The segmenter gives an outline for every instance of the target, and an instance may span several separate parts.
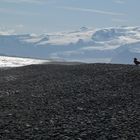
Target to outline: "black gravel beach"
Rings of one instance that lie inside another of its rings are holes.
[[[45,64],[41,65],[33,65],[15,68],[0,69],[0,140],[139,140],[140,138],[140,67],[132,65],[99,64],[80,64],[74,65]]]

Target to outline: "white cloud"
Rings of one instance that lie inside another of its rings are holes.
[[[124,4],[125,2],[125,0],[116,0],[113,2],[120,4]]]
[[[122,13],[118,13],[109,11],[106,11],[94,9],[81,8],[73,7],[59,7],[57,8],[62,8],[67,10],[76,11],[87,12],[99,14],[105,15],[118,16],[123,16],[126,14]]]
[[[12,14],[16,15],[27,16],[38,16],[41,14],[37,13],[33,13],[24,11],[18,11],[14,9],[8,8],[0,8],[0,13]]]
[[[26,25],[21,24],[13,25],[6,25],[8,26],[1,24],[0,27],[0,35],[9,35],[13,34],[11,35],[16,34],[20,31],[24,30],[25,26]]]
[[[4,2],[13,3],[29,3],[40,4],[45,2],[45,0],[0,0],[0,2]]]
[[[128,22],[128,20],[122,19],[112,19],[113,22],[120,22],[118,23]]]
[[[0,27],[0,35],[8,35],[15,34],[15,30],[13,29],[8,29],[5,27]]]
[[[16,26],[16,27],[21,29],[22,28],[25,26],[23,24],[19,24],[17,25]]]

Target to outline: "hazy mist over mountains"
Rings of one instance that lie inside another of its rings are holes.
[[[95,29],[83,27],[76,31],[66,32],[48,33],[40,35],[30,34],[25,34],[19,35],[11,34],[0,32],[0,51],[1,55],[15,56],[24,57],[28,57],[45,59],[49,59],[67,61],[74,61],[98,63],[113,63],[132,64],[134,56],[140,58],[140,27],[129,27],[124,26],[120,27],[114,27],[99,29]]]

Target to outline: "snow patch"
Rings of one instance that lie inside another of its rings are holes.
[[[37,59],[23,58],[14,57],[0,56],[0,67],[18,67],[27,65],[36,64],[40,64],[50,62],[49,60],[41,60]]]

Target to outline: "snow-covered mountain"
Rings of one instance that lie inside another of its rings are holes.
[[[132,63],[132,60],[135,56],[139,58],[140,56],[140,27],[126,27],[122,26],[124,27],[107,28],[103,29],[95,29],[83,27],[80,29],[76,31],[68,32],[63,32],[47,34],[39,35],[32,34],[18,35],[6,35],[1,33],[0,36],[0,53],[15,56],[25,57],[29,57],[45,59],[52,59],[70,61],[94,62],[101,62],[124,63]]]

